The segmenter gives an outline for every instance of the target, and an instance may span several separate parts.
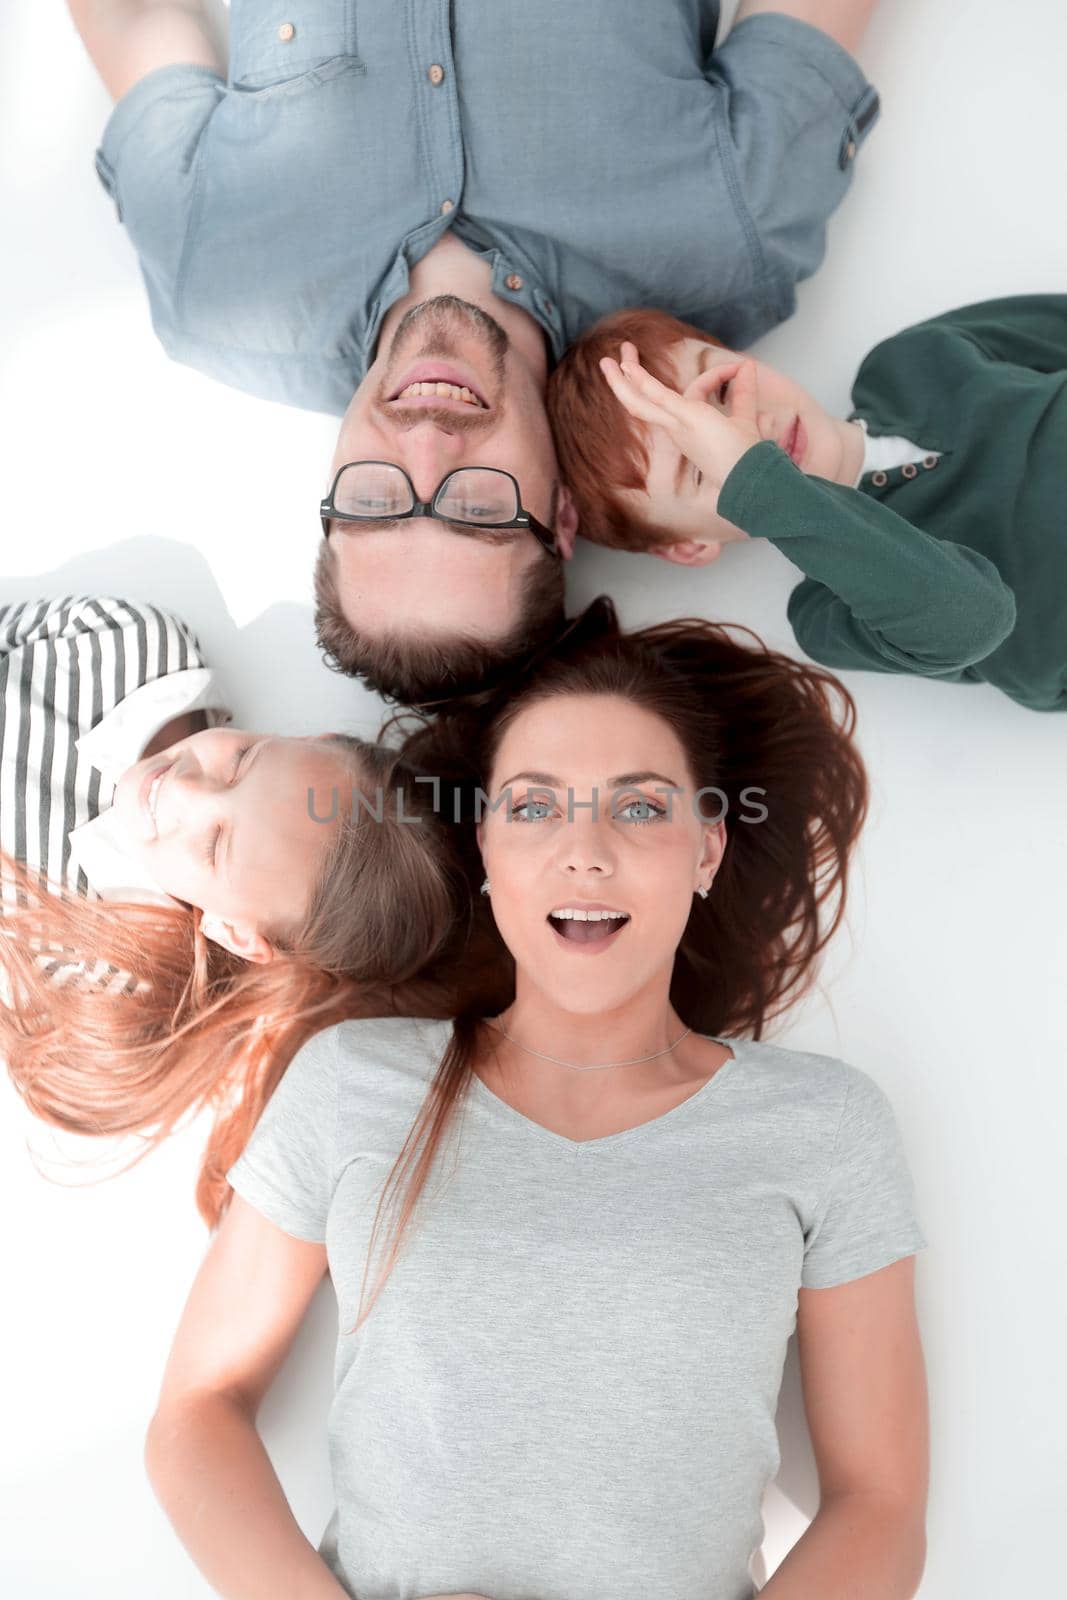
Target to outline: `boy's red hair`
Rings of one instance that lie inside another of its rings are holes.
[[[605,355],[617,358],[623,340],[635,343],[643,366],[663,383],[673,386],[677,382],[669,358],[672,346],[689,337],[722,347],[722,340],[663,311],[651,308],[630,308],[602,318],[567,351],[549,379],[546,399],[563,481],[569,487],[579,514],[579,532],[591,541],[609,547],[637,552],[678,541],[677,533],[636,519],[621,499],[619,490],[644,490],[649,461],[647,425],[630,417],[609,388],[598,363]]]

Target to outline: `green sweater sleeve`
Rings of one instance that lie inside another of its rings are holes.
[[[1009,297],[968,305],[933,318],[910,331],[953,329],[977,342],[991,358],[1045,373],[1058,372],[1067,368],[1067,294],[1032,294]]]
[[[787,614],[804,652],[824,664],[952,678],[990,654],[1011,633],[1015,622],[1015,597],[991,562],[966,546],[932,537],[863,492],[803,474],[777,445],[765,440],[746,452],[729,474],[719,495],[718,512],[751,536],[766,537],[808,575],[791,596]]]

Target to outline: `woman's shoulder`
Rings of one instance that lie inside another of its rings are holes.
[[[347,1019],[321,1031],[323,1043],[332,1047],[341,1059],[348,1061],[371,1059],[379,1060],[384,1056],[436,1053],[439,1059],[451,1032],[452,1019],[438,1019],[387,1014],[376,1016]]]
[[[884,1094],[872,1076],[854,1063],[829,1054],[802,1050],[763,1040],[739,1040],[730,1042],[744,1068],[743,1075],[760,1096],[788,1105],[823,1106],[830,1112],[840,1112],[846,1099],[876,1099]]]

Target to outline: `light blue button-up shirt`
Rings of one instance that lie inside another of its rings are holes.
[[[408,289],[410,269],[448,229],[490,263],[494,292],[526,309],[544,327],[553,360],[599,316],[627,305],[657,305],[741,348],[793,312],[796,282],[814,271],[824,254],[826,222],[850,184],[854,154],[877,116],[878,98],[851,56],[821,31],[783,15],[761,14],[744,20],[716,50],[717,0],[287,0],[284,8],[232,0],[229,79],[195,66],[166,66],[147,75],[114,107],[96,164],[139,256],[156,331],[170,356],[255,395],[340,414],[372,361],[383,314]]]

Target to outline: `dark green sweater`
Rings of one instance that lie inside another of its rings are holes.
[[[787,612],[799,643],[810,657],[832,667],[914,673],[956,682],[989,682],[1025,706],[1039,710],[1067,710],[1067,296],[1034,294],[972,305],[916,325],[879,344],[864,360],[853,388],[853,418],[865,419],[870,435],[901,435],[942,455],[935,463],[866,474],[855,489],[805,475],[770,441],[753,446],[730,471],[719,497],[719,513],[751,535],[769,538],[808,576],[791,594]]]

